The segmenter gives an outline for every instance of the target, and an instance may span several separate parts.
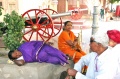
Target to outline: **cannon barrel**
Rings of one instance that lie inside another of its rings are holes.
[[[61,13],[57,14],[49,15],[52,19],[61,17],[66,16],[71,16],[72,14],[72,12],[64,12],[66,13]],[[47,18],[49,16],[43,15],[42,18]],[[35,16],[31,16],[32,19],[35,19]],[[29,20],[29,18],[27,17],[24,19]],[[39,19],[39,16],[38,17]]]
[[[50,15],[52,17],[50,18],[54,18],[66,16],[71,16],[72,14],[72,12],[65,12],[67,13],[63,13]],[[43,17],[45,17],[44,15]]]

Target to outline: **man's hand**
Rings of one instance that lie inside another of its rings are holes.
[[[77,71],[75,69],[69,68],[67,71],[68,75],[75,77],[74,76],[76,75]]]
[[[47,42],[45,43],[52,46],[54,43],[52,42]]]
[[[64,79],[70,79],[70,76],[68,76]]]

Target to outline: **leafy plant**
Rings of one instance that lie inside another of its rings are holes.
[[[0,7],[0,17],[2,14],[3,7]]]
[[[14,11],[12,11],[11,14],[8,14],[4,15],[4,20],[3,18],[4,22],[2,24],[1,22],[0,28],[1,26],[6,28],[5,33],[4,35],[3,33],[3,41],[6,47],[7,48],[11,50],[14,50],[18,48],[19,46],[23,41],[22,40],[23,32],[22,31],[25,27],[25,19],[22,18],[22,16],[18,15],[18,13]]]
[[[111,5],[112,4],[116,2],[119,2],[120,0],[110,0]]]
[[[111,13],[112,11],[112,6],[115,2],[119,2],[120,0],[109,0],[109,1],[111,4]]]
[[[0,22],[0,30],[5,27],[3,26],[5,25],[4,22]],[[1,6],[0,8],[0,17],[2,14],[2,10],[4,10]],[[4,35],[3,34],[3,31],[0,31],[0,36]]]

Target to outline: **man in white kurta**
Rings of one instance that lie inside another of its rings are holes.
[[[68,69],[68,75],[73,76],[75,76],[75,79],[115,79],[116,75],[118,71],[118,63],[115,58],[115,56],[111,54],[112,52],[110,48],[108,46],[108,38],[106,34],[100,34],[102,33],[98,34],[98,33],[94,35],[94,37],[93,35],[90,41],[90,48],[93,52],[90,53],[85,56],[84,56],[75,64],[74,69]],[[85,65],[89,66],[88,67],[86,74],[87,75],[84,75],[81,73],[82,67]],[[66,79],[69,79],[69,77],[66,77]]]
[[[117,64],[116,60],[115,63],[112,59],[112,56],[110,59],[110,55],[109,55],[111,51],[109,48],[107,49],[99,56],[96,56],[98,55],[94,52],[91,53],[81,58],[79,62],[78,60],[78,63],[76,63],[74,68],[75,70],[80,71],[81,71],[82,67],[85,65],[89,66],[88,67],[86,74],[87,75],[84,75],[79,72],[77,72],[76,76],[74,77],[77,79],[114,79],[115,76],[117,72]]]

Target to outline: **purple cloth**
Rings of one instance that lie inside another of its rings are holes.
[[[38,54],[38,58],[36,60],[36,54],[38,50],[41,46],[43,43],[43,41],[29,41],[31,42],[26,42],[19,46],[18,50],[21,52],[26,63],[27,62],[45,62],[55,64],[61,64],[68,63],[67,60],[67,56],[59,50],[47,44],[44,44],[42,48],[41,49]]]

